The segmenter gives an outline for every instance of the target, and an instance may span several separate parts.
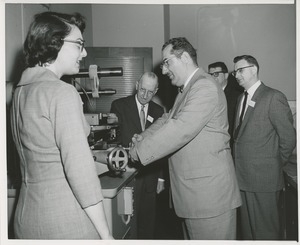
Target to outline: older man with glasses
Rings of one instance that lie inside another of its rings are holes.
[[[112,101],[111,112],[116,114],[118,118],[120,126],[120,133],[118,136],[120,141],[123,146],[128,147],[134,134],[136,133],[140,133],[148,127],[158,118],[163,114],[164,110],[161,106],[152,101],[153,98],[158,90],[158,78],[154,72],[145,72],[136,83],[136,93],[132,95]],[[130,239],[155,239],[155,223],[157,204],[156,206],[157,196],[164,188],[163,164],[154,164],[156,165],[140,168],[135,180],[134,199],[134,205],[135,207],[133,221],[131,224]]]
[[[231,137],[230,141],[230,145],[232,149],[233,143],[233,130],[237,100],[239,96],[243,91],[242,87],[238,85],[235,78],[228,73],[228,69],[224,62],[215,62],[208,65],[208,71],[212,78],[218,82],[221,86],[224,91],[226,97],[227,103],[227,110],[228,120],[229,126],[228,131]]]

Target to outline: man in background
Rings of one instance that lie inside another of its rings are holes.
[[[136,83],[136,94],[113,101],[111,107],[111,112],[116,114],[118,118],[120,127],[120,140],[123,147],[128,147],[134,134],[136,133],[140,133],[148,127],[159,117],[163,114],[164,110],[161,106],[151,101],[158,90],[158,77],[152,72],[145,72]],[[135,183],[134,196],[135,213],[131,239],[154,239],[156,208],[156,195],[163,190],[163,179],[158,177],[162,177],[162,170],[163,166],[160,164],[153,164],[155,165],[144,168],[139,168]]]
[[[153,124],[139,135],[133,137],[134,144],[129,153],[131,158],[136,161],[140,161],[142,165],[147,165],[165,156],[169,156],[169,169],[172,197],[176,214],[184,220],[188,239],[217,240],[236,239],[236,208],[241,205],[240,195],[234,171],[234,167],[230,150],[229,141],[226,99],[221,87],[215,80],[202,69],[198,67],[196,51],[186,38],[181,37],[171,39],[163,45],[162,50],[163,61],[161,65],[162,72],[170,78],[172,84],[180,89],[170,113],[166,113]]]
[[[233,74],[236,78],[238,82],[245,90],[244,94],[240,96],[237,109],[235,125],[233,154],[235,163],[237,177],[242,196],[243,204],[240,209],[241,239],[246,240],[279,240],[283,238],[280,220],[281,199],[282,191],[284,186],[283,167],[287,162],[296,144],[296,137],[291,110],[284,94],[265,85],[259,79],[259,65],[256,59],[249,55],[242,55],[234,58],[234,70]]]
[[[208,66],[209,73],[221,86],[224,91],[226,97],[227,103],[227,108],[228,120],[229,126],[228,131],[231,137],[230,141],[230,145],[232,149],[233,143],[233,132],[234,124],[237,99],[242,92],[243,92],[243,88],[242,87],[238,85],[236,81],[232,79],[230,81],[229,78],[228,69],[224,62],[216,62],[208,65],[210,66]]]

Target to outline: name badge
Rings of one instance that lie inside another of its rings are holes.
[[[147,117],[147,121],[151,122],[152,124],[154,120],[154,118],[149,115]]]
[[[248,105],[254,108],[255,107],[255,103],[257,103],[253,101],[249,101]]]

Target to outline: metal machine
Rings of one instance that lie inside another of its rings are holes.
[[[102,175],[101,174],[106,172],[108,167],[108,171],[112,171],[117,174],[120,173],[125,172],[128,161],[128,156],[127,152],[124,148],[120,147],[113,147],[107,150],[92,150],[94,158],[96,165],[98,175]],[[102,167],[103,163],[108,166],[107,167],[105,172]]]
[[[118,128],[118,119],[116,115],[112,113],[104,113],[98,112],[96,113],[86,113],[85,116],[91,127],[91,132],[88,138],[89,143],[95,162],[96,170],[100,180],[104,197],[104,204],[107,220],[113,235],[115,239],[121,239],[125,238],[130,234],[131,222],[131,218],[134,212],[133,207],[134,177],[136,173],[135,169],[126,168],[129,160],[127,150],[121,146],[117,140]],[[96,65],[92,65],[87,69],[81,69],[78,74],[69,76],[64,80],[73,84],[81,95],[90,96],[97,98],[101,95],[109,95],[117,92],[111,89],[101,90],[99,84],[99,79],[103,76],[122,76],[123,73],[122,68],[113,68],[101,69]],[[90,78],[85,80],[85,88],[78,82],[77,78]]]
[[[118,119],[116,115],[112,113],[103,113],[100,112],[96,113],[85,113],[86,120],[91,125],[91,132],[88,138],[89,145],[93,153],[96,165],[100,163],[107,165],[106,170],[98,171],[99,175],[107,171],[117,172],[115,173],[125,172],[128,161],[128,155],[125,149],[121,147],[117,140],[118,124]],[[102,69],[95,65],[90,65],[88,69],[80,69],[79,73],[71,76],[65,76],[66,80],[74,85],[80,94],[86,96],[90,103],[90,94],[92,98],[97,98],[101,95],[109,95],[117,93],[112,89],[101,90],[99,80],[101,77],[116,76],[122,76],[123,72],[122,68],[108,68]],[[80,78],[90,78],[84,83],[84,87],[77,79]],[[98,170],[102,168],[98,168]]]

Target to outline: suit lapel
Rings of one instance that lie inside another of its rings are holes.
[[[183,101],[186,96],[187,90],[188,89],[184,89],[186,90],[181,93],[180,92],[178,93],[174,103],[173,107],[169,116],[169,118],[171,118],[178,112],[181,107]]]
[[[190,81],[184,89],[182,93],[179,92],[174,103],[174,105],[169,116],[169,118],[171,118],[178,113],[178,111],[182,108],[184,104],[183,102],[186,98],[188,92],[193,85],[200,77],[204,75],[204,70],[201,68],[199,68],[199,69],[194,75],[191,79]]]
[[[152,103],[154,102],[150,101],[148,107],[148,112],[146,116],[146,123],[145,128],[147,128],[152,124],[155,119],[153,116],[153,108]],[[151,117],[152,119],[153,117],[153,121],[151,122],[147,119]]]

